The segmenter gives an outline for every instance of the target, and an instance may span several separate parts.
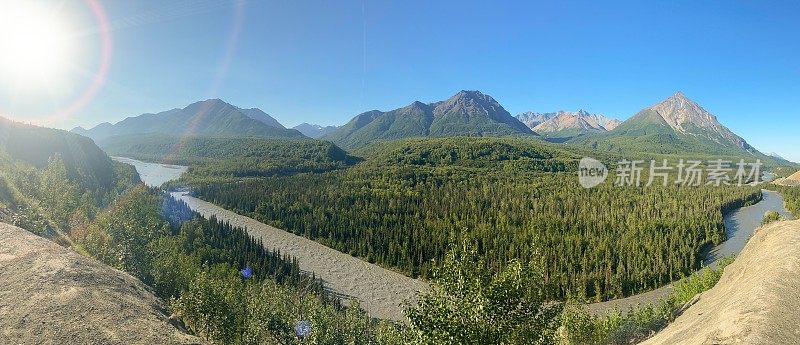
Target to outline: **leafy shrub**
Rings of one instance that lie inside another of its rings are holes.
[[[779,221],[783,219],[782,217],[778,212],[774,211],[770,211],[766,212],[762,220],[761,224],[762,226],[766,225],[770,223]]]

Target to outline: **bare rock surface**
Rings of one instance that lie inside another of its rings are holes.
[[[711,289],[699,295],[696,302],[671,324],[643,344],[800,344],[800,267],[800,220],[773,223],[758,230],[735,261],[727,267],[719,282]]]
[[[67,249],[27,231],[7,224],[0,223],[0,344],[204,344],[202,340],[185,333],[171,324],[162,302],[142,283],[134,277]]]

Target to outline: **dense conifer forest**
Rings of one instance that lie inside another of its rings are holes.
[[[580,187],[576,179],[577,160],[593,153],[520,138],[433,138],[386,142],[358,150],[356,158],[332,145],[309,141],[273,141],[253,138],[266,147],[228,146],[227,139],[202,139],[187,145],[180,162],[194,165],[183,179],[171,185],[187,185],[203,198],[367,260],[416,276],[424,277],[433,285],[430,293],[421,295],[421,304],[407,308],[408,325],[372,320],[356,305],[346,307],[325,292],[324,283],[301,271],[294,259],[265,249],[242,229],[196,214],[161,191],[141,186],[133,168],[112,162],[111,186],[86,174],[70,174],[67,161],[57,152],[51,152],[46,165],[38,167],[0,151],[0,217],[129,273],[151,286],[190,331],[216,343],[235,344],[265,343],[380,344],[475,342],[503,339],[507,343],[551,343],[560,339],[629,340],[669,319],[654,317],[652,306],[625,316],[595,317],[549,302],[555,299],[600,300],[625,296],[654,288],[683,277],[699,266],[702,247],[723,241],[723,213],[761,198],[758,187],[615,186],[613,177],[592,190]],[[688,296],[713,286],[720,273],[707,280],[705,271],[684,282],[702,281],[684,292]],[[800,188],[777,187],[786,199],[787,208],[797,213]],[[310,337],[301,340],[293,331],[297,320],[308,320],[314,327]],[[684,300],[672,297],[657,307],[668,313]],[[218,159],[206,152],[216,146],[234,158]],[[614,155],[595,155],[613,169]],[[509,305],[526,306],[517,313],[504,313]],[[490,335],[480,330],[503,325]],[[243,163],[266,162],[244,169]],[[475,300],[476,293],[490,297]]]
[[[286,139],[211,137],[187,137],[183,138],[159,135],[148,135],[143,139],[141,135],[114,137],[106,140],[102,145],[104,150],[113,156],[122,156],[147,161],[154,161],[172,164],[190,165],[194,176],[215,177],[241,177],[291,175],[298,173],[318,173],[341,169],[351,166],[360,160],[332,144],[324,141],[299,139]]]
[[[578,154],[530,140],[470,138],[416,139],[401,141],[364,154],[369,159],[353,168],[319,174],[306,174],[193,184],[194,192],[202,198],[283,229],[305,236],[342,251],[414,276],[429,277],[455,241],[465,239],[475,243],[489,265],[498,271],[510,260],[530,261],[543,254],[545,260],[545,277],[551,298],[574,296],[599,300],[621,297],[662,286],[698,268],[702,259],[699,254],[704,247],[722,241],[724,236],[722,216],[726,211],[758,200],[761,192],[755,187],[686,187],[682,186],[616,187],[611,180],[593,189],[580,188],[574,173]],[[544,247],[542,254],[537,254],[534,247]],[[186,181],[198,180],[190,175]]]

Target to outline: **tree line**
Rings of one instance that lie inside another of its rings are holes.
[[[576,168],[573,157],[537,146],[487,144],[487,139],[448,138],[439,140],[406,141],[369,157],[367,161],[349,169],[318,174],[305,174],[192,184],[195,194],[209,201],[294,233],[308,237],[333,248],[400,271],[411,276],[431,277],[453,244],[462,239],[474,242],[490,267],[499,272],[511,260],[531,261],[543,256],[549,298],[561,299],[571,296],[583,299],[601,300],[626,296],[659,287],[690,273],[700,267],[702,248],[724,241],[723,214],[737,207],[758,201],[762,195],[756,187],[717,187],[655,186],[644,188],[613,186],[610,181],[593,189],[580,188],[572,171]],[[541,162],[566,162],[552,166]],[[515,152],[533,149],[541,152]]]

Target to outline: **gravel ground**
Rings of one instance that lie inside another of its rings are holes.
[[[324,281],[327,287],[336,294],[347,299],[357,299],[361,305],[372,317],[400,321],[405,320],[401,304],[405,301],[416,302],[417,292],[427,290],[427,284],[421,280],[413,279],[327,247],[314,241],[265,224],[180,192],[172,192],[173,197],[183,200],[194,210],[206,216],[215,215],[218,219],[229,222],[233,225],[245,228],[252,236],[262,239],[265,247],[270,250],[278,250],[282,253],[294,256],[297,260],[301,270],[313,273]]]

